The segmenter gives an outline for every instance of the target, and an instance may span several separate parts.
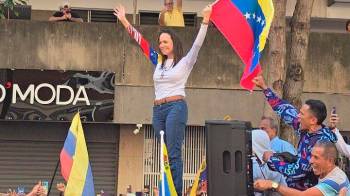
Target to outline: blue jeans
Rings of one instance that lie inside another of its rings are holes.
[[[172,102],[156,106],[153,107],[153,127],[156,134],[159,139],[160,137],[160,132],[162,129],[165,133],[164,141],[167,146],[168,153],[171,170],[174,183],[177,194],[181,196],[182,194],[183,169],[182,152],[182,146],[184,139],[185,130],[188,117],[188,111],[186,101],[182,100]]]

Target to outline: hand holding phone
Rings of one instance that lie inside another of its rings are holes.
[[[336,114],[336,107],[334,105],[332,108],[331,115]]]
[[[42,180],[41,185],[43,188],[44,194],[47,194],[48,192],[48,190],[49,186],[48,181],[43,181]]]
[[[332,131],[333,130],[336,128],[336,124],[339,123],[339,118],[337,113],[336,112],[336,107],[332,107],[331,114],[329,121],[329,127]]]

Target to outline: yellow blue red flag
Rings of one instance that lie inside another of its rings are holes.
[[[237,53],[245,65],[244,72],[240,82],[241,86],[246,89],[251,90],[254,88],[254,84],[251,80],[261,72],[261,67],[259,62],[261,53],[264,48],[274,14],[274,8],[272,0],[218,0],[213,6],[213,10],[211,16],[211,20],[227,40]]]
[[[60,155],[61,171],[62,177],[66,180],[67,184],[64,195],[67,196],[95,196],[93,177],[91,167],[89,162],[89,158],[83,129],[81,122],[79,113],[77,113],[73,119],[66,138],[63,149],[62,148]]]
[[[195,196],[197,195],[198,187],[200,187],[200,192],[207,192],[207,179],[206,162],[205,158],[202,162],[200,167],[198,171],[197,172],[196,177],[191,189],[190,196]]]
[[[162,153],[161,160],[161,174],[160,183],[159,196],[177,196],[177,193],[174,184],[171,172],[171,168],[170,168],[168,156],[167,149],[166,145],[163,139],[163,135],[161,132],[161,142],[162,150],[161,148]]]

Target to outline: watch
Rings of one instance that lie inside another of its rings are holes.
[[[277,191],[278,187],[279,187],[279,183],[272,181],[271,188],[272,186],[272,191]]]

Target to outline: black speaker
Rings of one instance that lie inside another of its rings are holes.
[[[208,196],[247,196],[254,195],[253,189],[252,170],[252,162],[250,158],[252,153],[251,136],[251,126],[250,122],[234,121],[206,121],[206,140],[207,160]]]

